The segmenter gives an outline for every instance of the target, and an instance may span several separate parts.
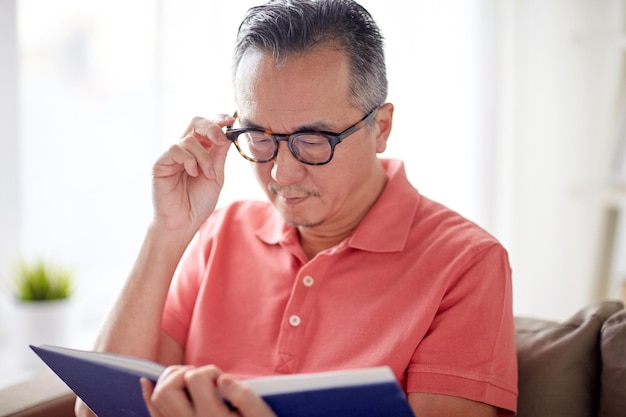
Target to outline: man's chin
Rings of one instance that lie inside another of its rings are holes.
[[[316,217],[316,208],[309,205],[305,207],[303,204],[293,205],[289,205],[283,204],[279,199],[271,201],[275,208],[287,224],[293,227],[300,228],[313,228],[320,225],[325,221],[318,214]]]
[[[290,216],[283,212],[281,212],[282,217],[288,225],[297,228],[314,228],[323,224],[323,220],[308,219],[303,217]]]
[[[323,222],[321,221],[316,223],[312,222],[298,222],[286,220],[287,224],[290,226],[300,229],[307,229],[314,228],[321,225]]]

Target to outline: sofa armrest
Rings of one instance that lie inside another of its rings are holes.
[[[23,382],[0,390],[0,417],[74,417],[74,410],[75,395],[53,372],[45,371]]]

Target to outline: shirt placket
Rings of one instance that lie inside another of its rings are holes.
[[[291,296],[283,314],[278,341],[278,361],[276,367],[276,372],[283,373],[292,373],[296,371],[305,345],[305,339],[307,328],[310,324],[314,307],[318,284],[315,272],[315,268],[314,264],[310,264],[298,271],[292,290]]]

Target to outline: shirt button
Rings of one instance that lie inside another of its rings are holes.
[[[289,317],[289,323],[291,326],[296,327],[300,325],[301,323],[301,318],[297,315],[293,315]]]
[[[312,287],[314,284],[314,278],[311,276],[308,275],[303,278],[303,285],[307,287]]]

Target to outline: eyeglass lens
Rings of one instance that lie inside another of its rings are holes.
[[[307,133],[307,134],[296,135],[291,137],[290,148],[295,157],[302,161],[312,163],[320,163],[325,162],[331,157],[332,149],[328,140],[324,135]],[[237,139],[237,144],[240,152],[250,159],[258,161],[269,161],[274,157],[277,151],[278,141],[274,138],[266,134],[259,132],[247,132],[239,135]]]

